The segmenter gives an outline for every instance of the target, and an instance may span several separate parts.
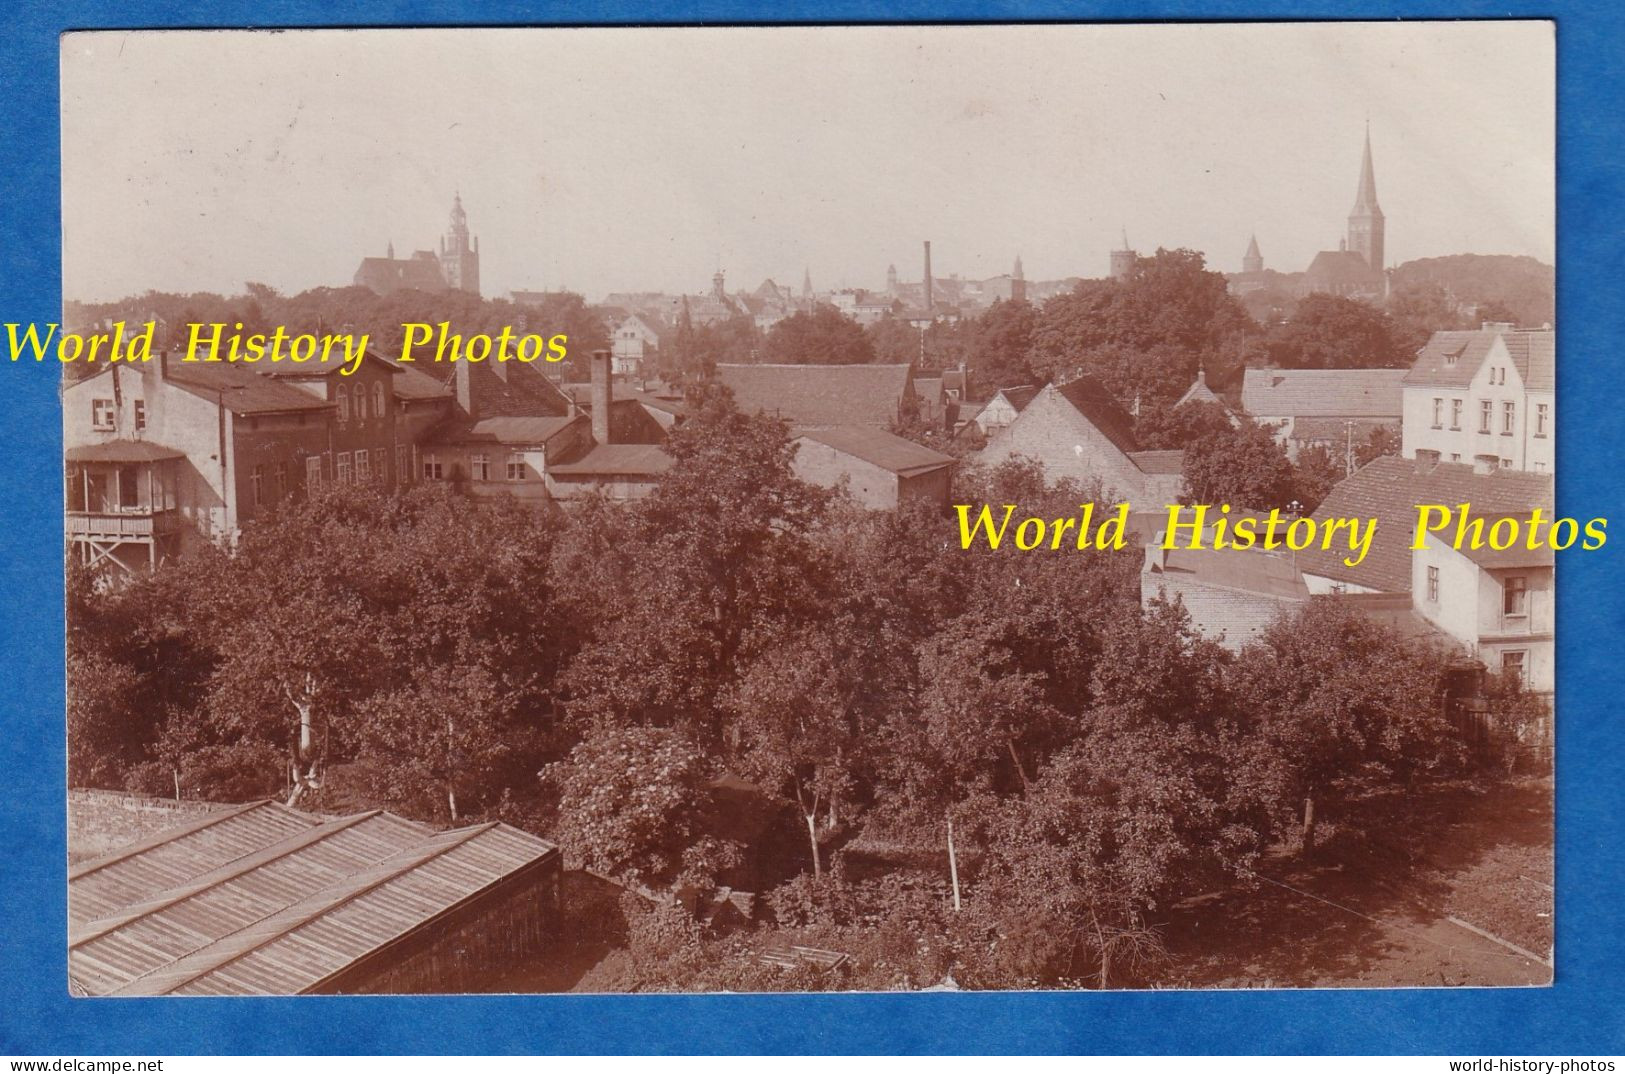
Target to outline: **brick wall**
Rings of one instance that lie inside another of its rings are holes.
[[[1187,576],[1148,572],[1141,574],[1142,605],[1156,597],[1160,591],[1169,602],[1179,598],[1190,615],[1193,627],[1204,637],[1221,641],[1226,648],[1235,651],[1254,638],[1285,609],[1295,606],[1297,601],[1200,584]]]
[[[123,846],[212,813],[236,807],[229,805],[202,801],[155,798],[103,790],[76,789],[68,791],[67,812],[67,841],[70,863],[101,856]]]

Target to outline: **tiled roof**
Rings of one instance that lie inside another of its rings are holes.
[[[554,417],[505,417],[483,418],[476,421],[456,420],[446,423],[435,430],[432,439],[444,443],[488,442],[507,445],[544,444],[574,423],[586,420],[578,415]]]
[[[996,394],[1001,395],[1019,414],[1037,394],[1039,389],[1035,386],[1028,385],[1002,388]]]
[[[1503,341],[1509,358],[1528,390],[1552,391],[1555,383],[1555,334],[1549,330],[1529,331],[1490,328],[1476,330],[1435,332],[1418,354],[1404,379],[1405,385],[1448,388],[1466,388],[1480,369],[1498,337]]]
[[[1204,375],[1199,373],[1197,378],[1174,405],[1175,409],[1187,403],[1210,403],[1223,405],[1221,399],[1208,387]]]
[[[1348,548],[1323,550],[1317,546],[1298,553],[1298,564],[1305,572],[1386,592],[1409,592],[1411,584],[1411,543],[1420,504],[1437,504],[1453,509],[1465,504],[1487,512],[1526,512],[1536,506],[1551,507],[1554,486],[1550,475],[1515,471],[1476,474],[1471,466],[1451,463],[1430,464],[1386,455],[1371,462],[1332,489],[1312,517],[1322,523],[1331,518],[1377,519],[1370,553],[1357,568],[1343,564]]]
[[[1473,548],[1465,540],[1457,551],[1480,567],[1488,569],[1500,569],[1552,567],[1555,561],[1554,549],[1544,543],[1533,549],[1527,547],[1522,526],[1518,533],[1518,537],[1510,547],[1498,550],[1488,546],[1488,534],[1495,521],[1507,518],[1527,522],[1527,513],[1511,513],[1483,514],[1475,512],[1469,518],[1484,521],[1485,547]]]
[[[90,994],[295,994],[314,990],[391,942],[417,932],[460,903],[507,876],[558,852],[551,844],[505,825],[489,824],[443,832],[379,811],[323,821],[264,801],[208,817],[74,869],[68,879],[71,915],[69,965],[72,980]]]
[[[1132,452],[1127,455],[1144,474],[1181,474],[1183,470],[1183,449],[1162,449]]]
[[[149,441],[122,439],[115,439],[93,444],[76,446],[67,449],[64,454],[65,462],[111,462],[128,463],[151,462],[184,457],[184,453]]]
[[[313,360],[302,363],[257,363],[254,370],[268,376],[285,379],[306,379],[338,375],[353,376],[344,372],[347,364],[341,351],[335,350],[332,361]],[[409,367],[387,358],[372,350],[363,353],[363,360],[379,363],[393,373],[398,373]]]
[[[736,404],[744,412],[760,412],[785,418],[798,427],[859,424],[886,427],[898,419],[906,393],[910,391],[911,373],[909,365],[839,365],[719,364],[716,371],[718,380],[732,391]]]
[[[1064,398],[1125,455],[1138,451],[1132,432],[1132,420],[1101,383],[1091,375],[1085,374],[1055,389]]]
[[[276,413],[331,409],[334,404],[303,390],[229,363],[190,363],[173,360],[167,363],[163,377],[176,386],[210,402],[219,401],[235,414]]]
[[[1402,412],[1402,382],[1408,373],[1401,369],[1355,369],[1321,370],[1249,369],[1243,373],[1242,408],[1255,417],[1398,417]]]
[[[421,367],[423,372],[455,394],[458,367],[467,369],[473,413],[482,419],[496,417],[555,417],[569,414],[570,398],[537,365],[511,361],[502,365],[506,376],[498,374],[492,361],[474,363],[432,363]]]
[[[1306,284],[1315,290],[1336,290],[1348,288],[1381,287],[1382,275],[1371,268],[1360,253],[1351,250],[1319,251],[1304,274]]]
[[[813,440],[902,476],[909,476],[955,464],[954,458],[880,429],[858,426],[836,426],[803,432],[800,438]]]
[[[594,446],[582,456],[569,462],[549,463],[547,472],[551,475],[580,476],[639,476],[663,474],[671,468],[676,460],[659,445],[629,444],[606,444]]]

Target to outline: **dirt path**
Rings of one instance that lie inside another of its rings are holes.
[[[1381,820],[1362,826],[1380,837],[1359,839],[1335,833],[1308,864],[1282,854],[1260,863],[1254,889],[1203,897],[1175,907],[1164,931],[1177,971],[1159,984],[1190,987],[1315,987],[1526,986],[1550,983],[1551,968],[1450,920],[1455,918],[1536,955],[1549,952],[1552,940],[1552,800],[1549,780],[1526,780],[1487,788],[1465,785],[1441,789],[1424,798],[1370,803],[1371,816]]]

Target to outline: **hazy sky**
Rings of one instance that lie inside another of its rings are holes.
[[[979,278],[1007,271],[1019,252],[1029,279],[1102,274],[1122,227],[1137,250],[1186,246],[1206,251],[1211,266],[1234,272],[1254,230],[1268,267],[1300,271],[1318,249],[1336,248],[1355,196],[1363,126],[1368,117],[1390,262],[1462,252],[1554,255],[1554,36],[1547,22],[1417,24],[210,32],[74,33],[62,42],[65,297],[99,301],[149,289],[239,291],[251,279],[288,291],[349,283],[361,256],[433,247],[458,189],[481,245],[483,292],[569,287],[596,299],[611,290],[703,291],[720,264],[733,290],[770,278],[799,287],[805,267],[817,288],[882,285],[888,262],[907,280],[920,278],[920,240],[932,239],[934,272]]]

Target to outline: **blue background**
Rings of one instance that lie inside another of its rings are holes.
[[[70,1001],[66,989],[60,431],[54,367],[6,369],[3,421],[11,448],[0,470],[4,528],[0,578],[6,681],[0,688],[0,906],[0,1054],[111,1054],[430,1052],[1037,1052],[1585,1054],[1625,1052],[1624,948],[1620,915],[1622,777],[1625,725],[1615,702],[1621,633],[1616,569],[1621,532],[1601,552],[1565,553],[1559,573],[1559,647],[1557,984],[1550,989],[797,996],[504,997]],[[1625,276],[1625,92],[1625,13],[1615,0],[1534,5],[1378,3],[1110,3],[812,0],[682,0],[655,11],[614,0],[567,3],[381,2],[339,4],[216,2],[204,14],[183,3],[25,3],[0,13],[0,130],[7,141],[0,171],[0,321],[56,321],[60,310],[58,33],[101,27],[637,23],[1292,18],[1556,17],[1559,25],[1559,510],[1574,517],[1619,517],[1621,485],[1617,425],[1625,379],[1621,289]]]

